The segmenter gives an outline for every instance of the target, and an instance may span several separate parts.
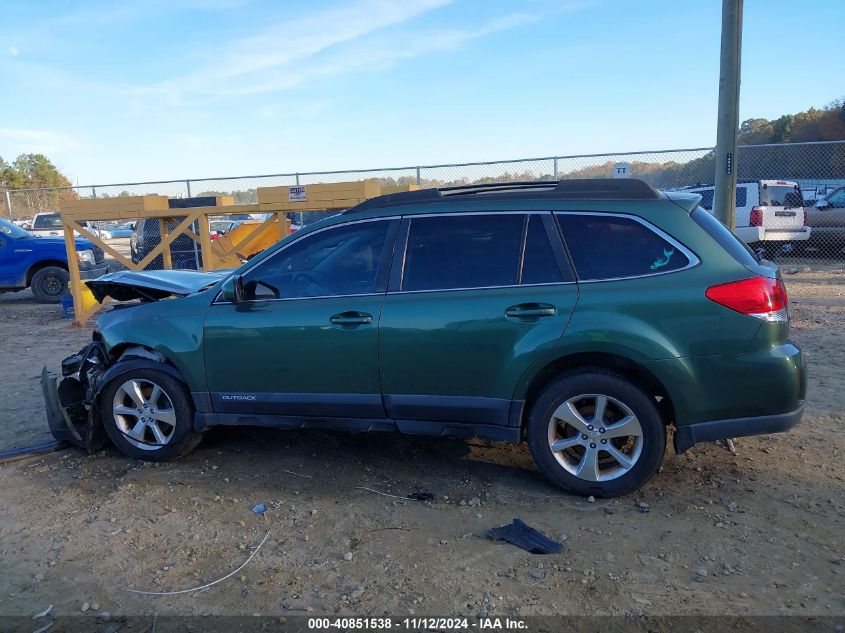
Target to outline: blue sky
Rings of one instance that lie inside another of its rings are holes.
[[[234,0],[59,1],[5,2],[0,33],[0,156],[8,160],[25,151],[45,152],[78,184],[407,165],[712,145],[715,141],[721,1],[713,0],[350,0],[345,2]],[[825,104],[845,94],[843,80],[845,1],[829,0],[800,3],[784,0],[747,0],[745,6],[741,117],[771,117]]]

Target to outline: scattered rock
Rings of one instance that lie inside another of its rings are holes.
[[[590,495],[587,500],[588,503],[594,503],[595,501],[595,497],[591,495]]]
[[[534,570],[530,572],[531,576],[536,579],[541,580],[545,579],[545,573],[547,573],[543,570]]]
[[[83,612],[87,612],[89,610],[90,606],[88,602],[84,602],[81,607],[81,611]]]
[[[352,552],[345,552],[342,557],[344,561],[350,561],[353,559],[353,555]]]

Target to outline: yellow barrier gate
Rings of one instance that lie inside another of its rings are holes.
[[[384,191],[376,180],[299,186],[258,188],[258,204],[234,204],[231,196],[217,196],[215,206],[171,208],[168,197],[155,195],[89,199],[61,200],[60,209],[69,266],[70,290],[73,297],[76,324],[83,324],[101,308],[81,279],[74,234],[85,237],[129,270],[143,270],[161,255],[164,269],[172,269],[171,243],[184,234],[200,247],[203,271],[239,267],[242,262],[290,234],[290,222],[284,215],[288,212],[304,212],[347,209],[369,198],[398,191],[420,189],[417,185],[394,187]],[[160,241],[137,263],[119,251],[82,223],[129,220],[158,220]],[[210,237],[209,217],[237,214],[271,214],[263,220],[247,221],[215,240]],[[178,224],[171,230],[169,224],[178,220]],[[199,228],[196,234],[192,228],[195,224]]]

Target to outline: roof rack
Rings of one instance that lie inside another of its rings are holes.
[[[635,179],[616,179],[596,178],[594,179],[570,179],[555,181],[540,181],[478,184],[425,189],[388,194],[367,200],[344,213],[356,213],[372,209],[398,205],[440,202],[453,197],[495,196],[506,199],[525,196],[561,199],[596,200],[647,200],[660,198],[660,193],[644,181]]]

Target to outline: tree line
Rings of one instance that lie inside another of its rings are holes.
[[[840,99],[820,108],[812,108],[796,114],[785,114],[773,120],[754,118],[743,121],[738,134],[737,174],[740,179],[763,179],[767,178],[810,179],[845,178],[845,144],[802,146],[797,143],[845,140],[845,99]],[[67,179],[44,154],[21,154],[11,164],[0,158],[0,190],[38,189],[34,192],[13,194],[12,208],[16,217],[23,217],[40,211],[57,210],[59,199],[79,197]],[[632,177],[640,178],[658,187],[667,188],[713,183],[715,169],[714,152],[710,151],[694,158],[660,162],[656,160],[630,160]],[[502,172],[496,176],[452,179],[425,178],[419,183],[411,176],[373,178],[385,186],[417,184],[427,187],[554,179],[554,173]],[[559,165],[558,178],[611,177],[616,160],[611,159],[598,164],[568,167],[564,162]],[[253,203],[257,201],[256,188],[243,190],[223,191],[204,191],[196,195],[232,195],[237,203]],[[787,144],[775,147],[765,146],[771,144]],[[127,190],[118,195],[131,195]]]

